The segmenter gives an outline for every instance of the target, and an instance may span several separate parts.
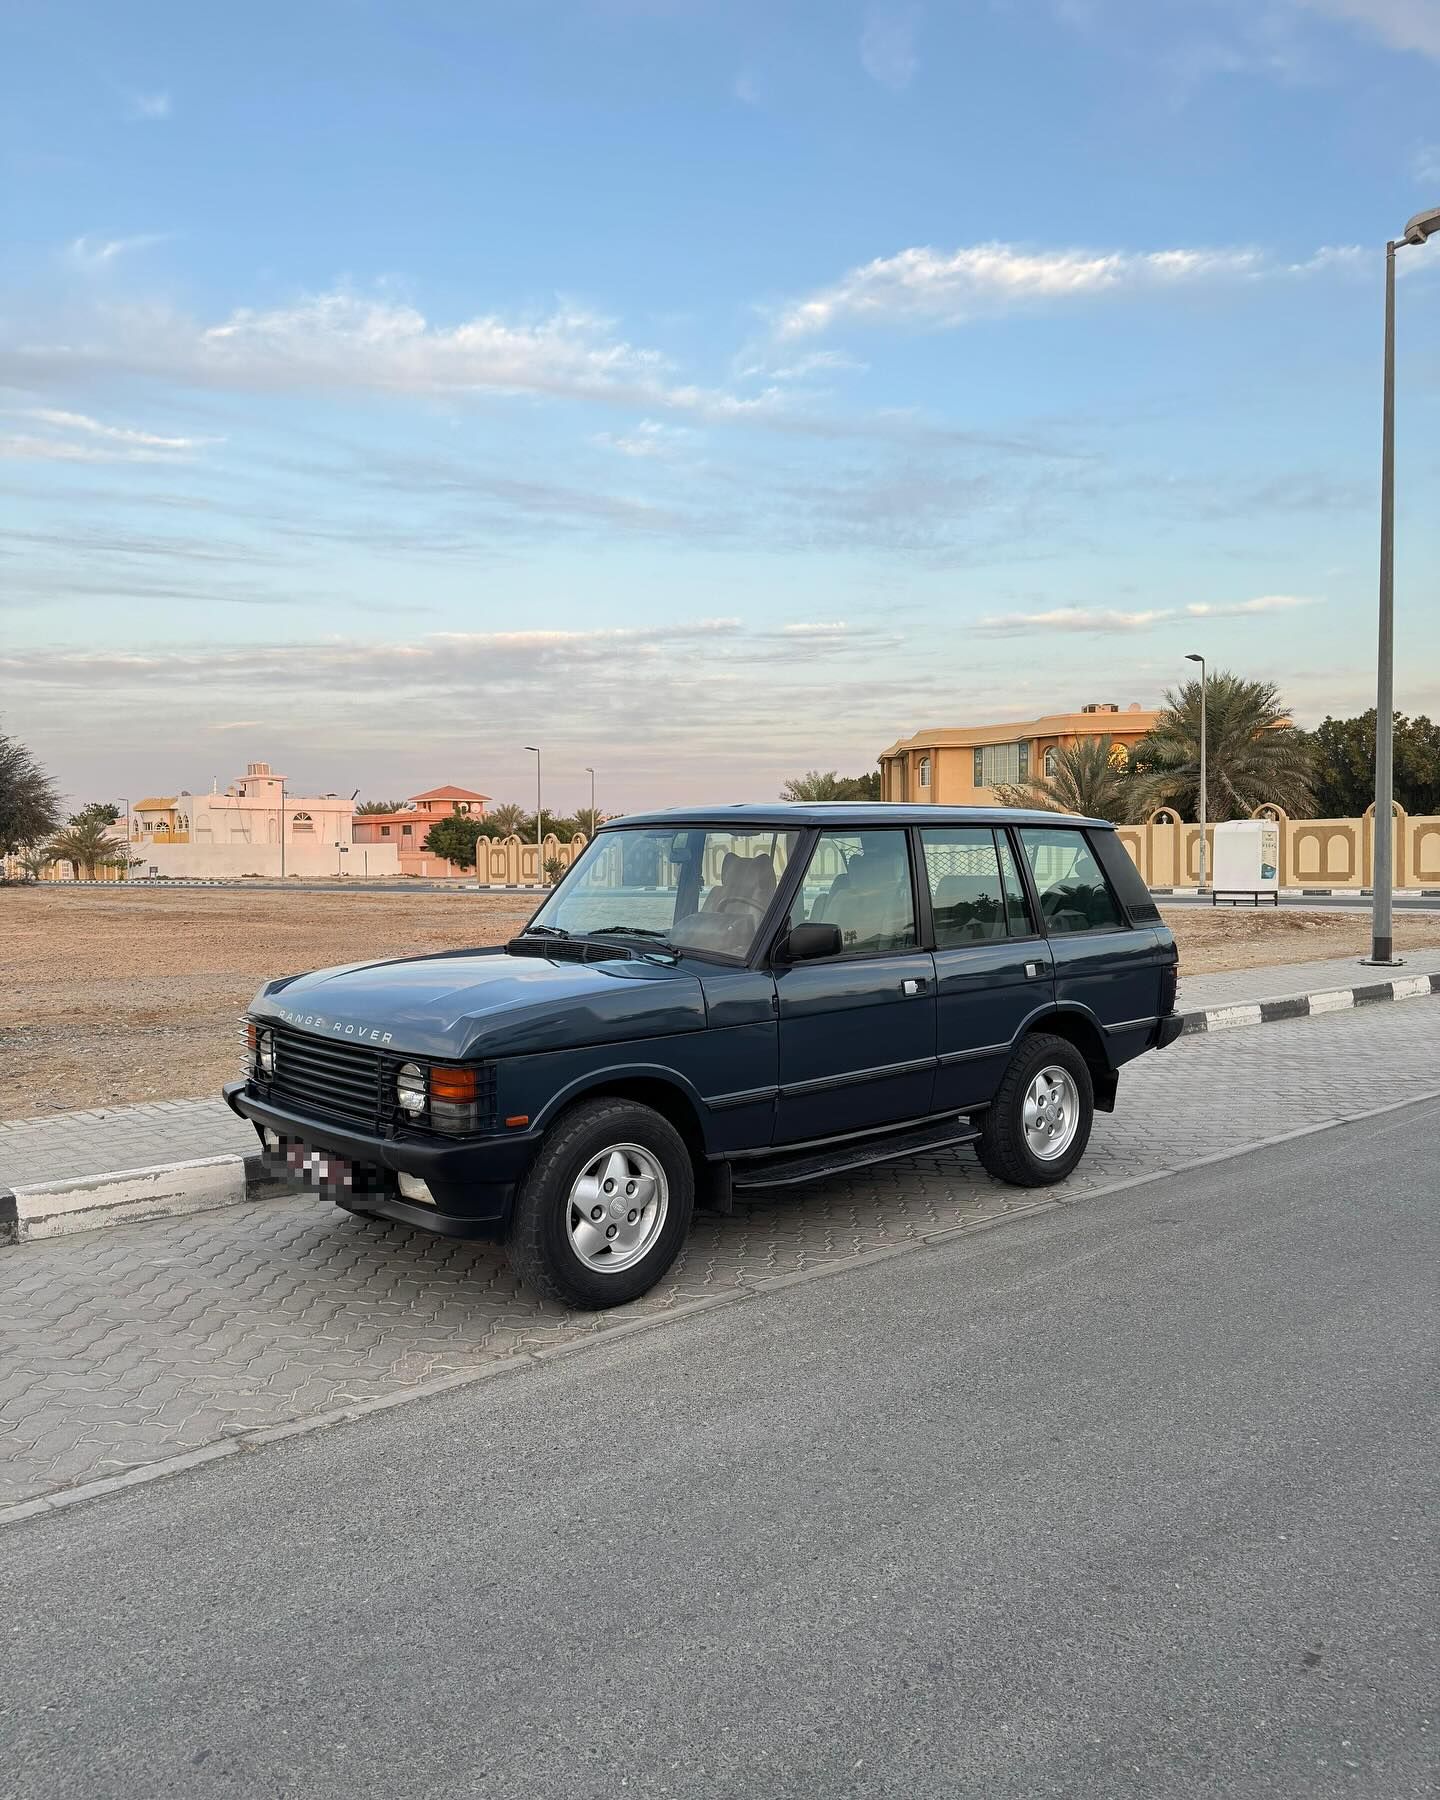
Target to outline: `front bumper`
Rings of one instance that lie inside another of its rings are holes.
[[[384,1138],[258,1097],[244,1081],[225,1084],[222,1095],[232,1111],[253,1123],[265,1149],[264,1129],[348,1160],[371,1179],[345,1205],[449,1236],[483,1238],[503,1237],[508,1229],[516,1188],[534,1157],[538,1140],[528,1132],[492,1138],[447,1142],[417,1135]],[[400,1197],[395,1177],[402,1172],[424,1181],[435,1200],[434,1207]]]

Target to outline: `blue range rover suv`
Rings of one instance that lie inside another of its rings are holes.
[[[255,1124],[271,1162],[357,1211],[455,1236],[503,1238],[524,1281],[571,1306],[601,1307],[634,1299],[661,1279],[682,1246],[696,1201],[729,1211],[736,1192],[802,1183],[880,1160],[971,1142],[992,1175],[1025,1187],[1062,1181],[1084,1154],[1095,1108],[1114,1110],[1120,1065],[1177,1037],[1175,944],[1111,825],[1050,813],[884,804],[726,806],[619,818],[606,826],[508,946],[329,969],[268,983],[245,1016],[246,1078],[224,1090],[229,1105]]]

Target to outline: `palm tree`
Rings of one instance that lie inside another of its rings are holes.
[[[1275,804],[1292,816],[1304,817],[1312,810],[1313,745],[1308,735],[1293,727],[1291,710],[1282,704],[1275,683],[1247,680],[1227,670],[1209,675],[1206,690],[1207,732],[1207,818],[1213,822],[1250,816],[1259,805]],[[1201,688],[1197,679],[1165,694],[1162,710],[1153,731],[1135,747],[1137,816],[1166,804],[1192,820],[1198,816]]]
[[[357,815],[367,815],[392,814],[405,810],[406,803],[402,801],[371,800],[362,802],[355,808]]]
[[[507,837],[515,834],[527,816],[524,808],[516,803],[503,803],[492,808],[485,816],[485,823],[493,828],[498,836]]]
[[[880,796],[880,779],[878,770],[851,777],[840,777],[835,770],[825,771],[809,770],[803,776],[786,780],[779,797],[783,800],[799,802],[854,801],[878,800]]]
[[[1054,774],[1030,776],[1024,783],[996,789],[1002,804],[1046,810],[1123,822],[1131,816],[1134,786],[1124,748],[1107,737],[1087,738],[1058,747],[1052,752]]]
[[[118,847],[110,832],[110,825],[93,816],[74,815],[68,825],[46,845],[48,861],[70,861],[79,876],[82,870],[86,879],[95,880],[98,867],[113,861]]]
[[[48,850],[32,847],[21,852],[18,859],[29,881],[38,882],[46,869],[50,866],[52,858]]]

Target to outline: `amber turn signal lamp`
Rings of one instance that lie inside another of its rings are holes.
[[[477,1095],[476,1070],[439,1067],[432,1067],[430,1074],[430,1093],[432,1099],[464,1103],[474,1101]]]
[[[529,1115],[514,1115],[506,1117],[505,1124],[507,1128],[523,1128],[529,1124]]]

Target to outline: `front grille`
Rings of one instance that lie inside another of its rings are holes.
[[[359,1044],[321,1037],[264,1020],[258,1023],[273,1034],[276,1067],[269,1076],[257,1067],[251,1072],[251,1085],[262,1095],[301,1110],[352,1124],[383,1137],[393,1137],[398,1130],[431,1129],[428,1112],[412,1115],[401,1110],[396,1099],[396,1078],[403,1063],[413,1063],[427,1071],[433,1065],[427,1059],[382,1051]],[[477,1133],[493,1132],[497,1127],[497,1073],[493,1063],[477,1067]]]
[[[356,1044],[324,1039],[282,1026],[273,1027],[276,1066],[266,1088],[274,1099],[294,1102],[298,1107],[355,1123],[373,1131],[383,1129],[393,1105],[394,1080],[380,1051]],[[257,1084],[265,1079],[257,1074]]]

